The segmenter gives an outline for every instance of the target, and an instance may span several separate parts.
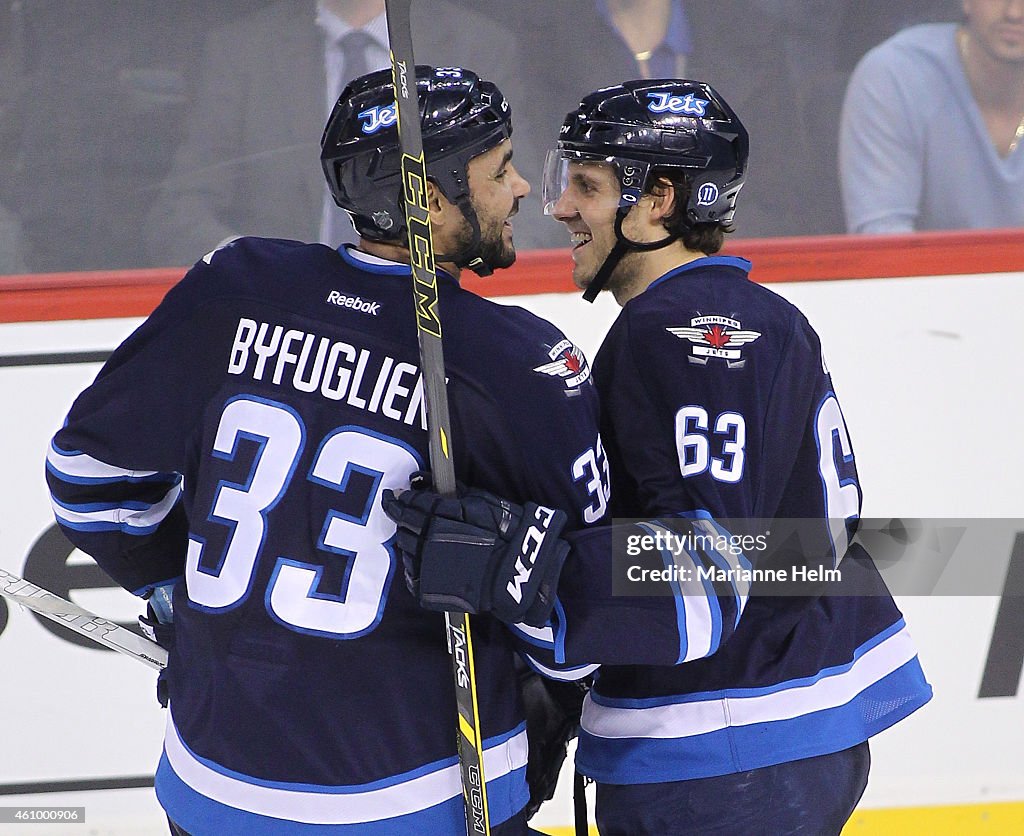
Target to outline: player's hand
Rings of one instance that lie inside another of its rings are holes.
[[[146,636],[168,650],[172,649],[174,638],[173,615],[173,589],[177,582],[173,582],[155,586],[145,597],[147,604],[146,614],[139,617],[139,625]]]
[[[543,803],[553,798],[562,766],[566,758],[569,741],[578,735],[583,700],[591,683],[590,677],[580,681],[559,682],[546,679],[528,669],[519,671],[519,691],[526,718],[528,745],[527,783],[530,791],[530,799],[525,809],[527,820],[531,819]]]
[[[138,619],[140,627],[145,635],[170,653],[175,649],[175,630],[173,622],[173,589],[177,582],[155,586],[146,597],[147,605],[146,614]],[[162,707],[168,707],[168,683],[167,679],[168,667],[160,671],[157,681],[157,699]]]
[[[519,505],[477,488],[464,490],[458,498],[446,498],[429,489],[414,488],[398,494],[385,489],[382,499],[383,510],[398,524],[396,545],[403,561],[407,586],[424,608],[437,611],[488,612],[506,623],[524,622],[537,627],[546,624],[554,604],[558,578],[569,547],[559,536],[567,521],[566,513],[532,503]]]

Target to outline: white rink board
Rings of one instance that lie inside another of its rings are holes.
[[[769,286],[801,307],[820,334],[853,440],[865,492],[865,517],[1024,517],[1024,445],[1017,430],[1024,407],[1020,358],[1024,357],[1024,274],[816,282]],[[52,635],[25,611],[14,610],[0,624],[0,714],[5,720],[0,786],[150,777],[160,753],[163,718],[153,693],[153,672],[129,659],[73,645]],[[918,714],[872,741],[873,773],[862,808],[1024,800],[1024,701],[1020,695],[979,700],[977,694],[993,628],[998,598],[909,598],[900,601],[937,696]],[[0,367],[0,458],[7,470],[0,487],[0,567],[23,575],[27,554],[52,521],[42,473],[46,445],[77,393],[93,378],[98,363]],[[86,806],[87,826],[35,827],[33,833],[148,835],[167,832],[149,789],[0,796],[0,805]],[[126,336],[139,319],[0,325],[0,356],[109,350]],[[618,309],[605,295],[593,307],[568,293],[506,299],[555,321],[591,358]],[[75,602],[116,620],[130,621],[142,610],[138,601],[120,590],[73,591]],[[532,823],[539,827],[572,823],[568,774],[557,797]],[[87,563],[77,552],[68,563]]]

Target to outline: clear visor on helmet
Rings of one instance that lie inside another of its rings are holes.
[[[610,156],[558,149],[548,151],[545,161],[541,185],[541,195],[544,214],[553,215],[555,205],[569,186],[573,166],[591,163],[601,163],[612,166],[616,174],[620,188],[619,206],[632,206],[638,201],[643,189],[649,169],[649,163]]]

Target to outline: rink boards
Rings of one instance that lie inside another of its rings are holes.
[[[1019,363],[1024,351],[1024,272],[996,272],[904,277],[807,280],[814,267],[793,271],[802,281],[785,282],[785,264],[770,274],[771,288],[800,306],[820,334],[857,454],[867,517],[953,518],[1022,517],[1024,450],[1019,428],[1024,406]],[[1024,633],[1005,626],[1024,623],[1024,597],[1005,595],[1001,586],[989,594],[915,595],[898,598],[936,697],[922,711],[872,741],[873,776],[850,833],[1019,832],[1024,829],[1024,703],[1019,689]],[[152,671],[121,656],[73,643],[27,612],[0,607],[0,713],[5,729],[0,767],[0,806],[86,806],[90,830],[109,834],[165,832],[149,786],[160,751],[163,719],[154,696]],[[0,482],[0,565],[113,620],[132,623],[141,610],[138,601],[110,584],[87,557],[68,548],[54,530],[42,471],[46,445],[77,393],[93,379],[104,355],[129,333],[163,290],[161,273],[148,296],[120,295],[130,316],[113,316],[118,308],[66,308],[66,297],[24,317],[0,289],[0,456],[6,477]],[[618,309],[608,297],[591,307],[569,292],[523,295],[521,284],[495,286],[510,295],[497,300],[524,306],[559,325],[591,358]],[[543,829],[567,827],[573,818],[567,779],[557,796],[533,822]],[[1016,547],[1024,558],[1024,520],[979,561],[1008,567]],[[60,283],[39,295],[57,300]],[[5,322],[54,316],[90,318]],[[821,261],[821,273],[842,269]],[[61,832],[83,832],[68,824]]]

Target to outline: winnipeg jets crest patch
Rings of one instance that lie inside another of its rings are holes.
[[[561,378],[568,389],[574,389],[589,379],[591,373],[589,365],[581,350],[567,339],[563,339],[550,349],[548,353],[550,361],[533,368],[534,372]]]
[[[691,343],[691,354],[687,359],[693,364],[706,365],[711,358],[724,359],[729,369],[743,368],[746,361],[742,356],[741,347],[754,342],[761,336],[760,332],[743,329],[739,320],[719,315],[709,315],[692,318],[689,327],[668,327],[666,330],[675,336]]]

